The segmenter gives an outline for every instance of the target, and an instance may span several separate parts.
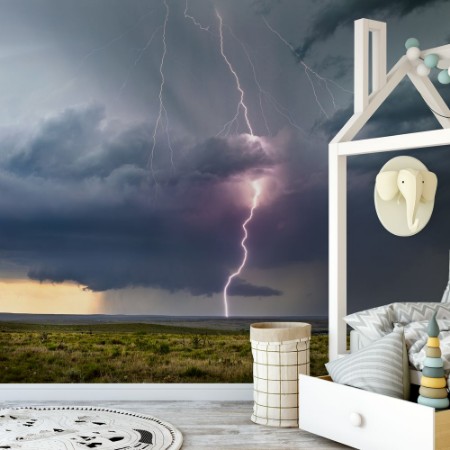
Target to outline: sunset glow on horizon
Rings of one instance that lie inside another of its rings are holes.
[[[94,292],[86,289],[82,286],[74,283],[66,282],[57,284],[48,282],[42,282],[26,279],[9,279],[0,281],[0,289],[1,295],[0,308],[0,312],[15,313],[44,314],[97,314],[101,313],[100,309],[101,301],[103,294],[99,292]]]

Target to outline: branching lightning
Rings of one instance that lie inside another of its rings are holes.
[[[254,136],[254,131],[249,118],[249,113],[246,101],[246,96],[237,73],[226,53],[224,39],[224,23],[222,17],[216,8],[216,15],[219,22],[218,34],[220,54],[234,79],[239,98],[234,116],[223,127],[217,136],[228,137],[233,130],[237,133],[239,125],[238,121],[241,111],[250,136]],[[255,65],[245,44],[237,38],[232,29],[226,25],[230,35],[240,44],[251,68],[255,84],[258,91],[259,105],[263,121],[268,134],[271,134],[270,129],[263,105],[263,97],[267,100],[279,114],[283,116],[292,126],[303,132],[305,131],[298,125],[294,121],[286,108],[282,107],[271,94],[264,90],[260,82]],[[252,187],[254,192],[249,214],[242,226],[244,234],[241,244],[243,251],[243,258],[237,270],[230,274],[223,290],[223,296],[225,317],[229,318],[228,301],[228,291],[233,280],[240,275],[246,264],[248,257],[248,251],[246,244],[248,237],[248,224],[252,221],[255,210],[258,206],[258,201],[261,194],[261,187],[258,181],[252,181]],[[266,27],[282,41],[298,59],[302,65],[311,87],[315,99],[322,113],[328,118],[328,115],[320,100],[312,77],[321,82],[330,96],[333,107],[337,109],[335,98],[328,84],[330,82],[340,88],[336,83],[321,76],[304,62],[299,56],[295,48],[276,30],[263,18]],[[201,30],[212,34],[209,26],[204,26],[193,16],[189,12],[188,0],[186,0],[184,14],[185,19],[190,21]]]
[[[285,118],[290,125],[298,130],[304,134],[306,134],[305,130],[299,125],[295,122],[291,115],[291,112],[285,107],[278,102],[273,96],[273,95],[266,91],[265,90],[265,95],[267,99],[271,104],[274,109],[283,117]]]
[[[228,24],[224,24],[219,13],[216,10],[216,14],[219,19],[219,24],[221,27],[218,34],[212,32],[210,25],[206,26],[202,25],[189,11],[189,7],[188,0],[186,0],[184,15],[185,19],[191,22],[202,31],[206,31],[211,34],[221,39],[220,44],[221,55],[234,78],[239,92],[241,102],[238,103],[235,116],[229,121],[224,124],[221,130],[216,136],[221,136],[225,137],[232,134],[232,128],[238,128],[237,118],[241,109],[245,112],[244,106],[244,93],[237,77],[237,73],[231,65],[229,60],[226,56],[224,50],[224,41],[223,28],[226,27],[233,38],[242,48],[250,66],[255,84],[258,91],[258,100],[262,118],[268,135],[271,135],[269,123],[263,104],[263,100],[270,104],[275,111],[286,120],[289,124],[304,134],[305,130],[297,123],[296,123],[288,109],[279,103],[272,94],[263,88],[257,74],[256,66],[250,54],[250,52],[246,44],[236,36],[233,30]],[[286,43],[292,51],[296,50],[286,41]],[[277,36],[285,42],[281,35]],[[326,80],[333,83],[333,80]],[[274,29],[274,33],[278,34]]]
[[[149,39],[143,48],[140,50],[138,55],[135,61],[134,62],[134,66],[137,66],[141,59],[143,55],[149,47],[151,44],[156,34],[161,28],[162,27],[157,27],[153,32]]]
[[[257,75],[256,67],[254,62],[246,45],[236,36],[231,27],[227,26],[230,33],[233,37],[241,46],[245,54],[251,68],[255,84],[258,90],[258,95],[260,108],[262,117],[267,131],[270,136],[271,132],[268,122],[263,106],[263,98],[272,105],[273,108],[283,117],[295,128],[303,133],[305,133],[304,129],[293,120],[288,110],[281,105],[279,103],[269,92],[262,88],[261,84]]]
[[[329,82],[346,92],[352,93],[345,89],[338,84],[332,80],[325,78],[320,75],[304,62],[300,57],[296,49],[275,29],[271,26],[265,17],[262,17],[262,19],[267,28],[275,35],[276,35],[281,42],[288,47],[303,67],[306,75],[310,83],[312,90],[314,96],[317,104],[322,112],[327,118],[329,117],[318,97],[316,89],[313,81],[310,75],[312,75],[322,83],[330,96],[332,104],[336,111],[337,107],[334,95],[329,86]]]
[[[117,94],[116,99],[117,100],[121,97],[122,93],[125,88],[127,84],[132,71],[139,63],[147,49],[148,49],[153,41],[153,40],[157,33],[161,28],[162,27],[157,27],[153,32],[143,48],[140,49],[138,54],[134,62],[133,66],[130,67],[126,75],[125,79],[119,89]]]
[[[196,26],[201,30],[204,31],[209,31],[210,27],[211,26],[204,26],[191,15],[190,15],[188,11],[189,11],[188,0],[186,0],[185,6],[184,15],[185,18],[190,20]]]
[[[240,95],[240,99],[237,106],[236,113],[232,119],[223,126],[222,130],[216,135],[219,136],[223,134],[228,135],[227,130],[229,131],[232,125],[236,123],[241,109],[243,110],[245,122],[250,134],[253,136],[254,134],[253,129],[250,123],[248,115],[248,109],[244,101],[244,92],[241,86],[239,78],[231,63],[227,57],[225,53],[224,47],[223,24],[223,20],[221,16],[216,9],[216,15],[219,20],[219,32],[220,48],[220,52],[229,70],[235,79],[236,87]]]
[[[259,104],[261,113],[264,123],[264,124],[269,136],[271,133],[270,128],[268,122],[263,106],[263,97],[266,93],[262,87],[259,81],[257,74],[255,65],[251,57],[247,48],[243,42],[239,39],[237,37],[231,28],[228,24],[227,27],[231,35],[241,46],[246,56],[252,70],[253,77],[258,91]]]
[[[167,26],[169,19],[170,11],[167,0],[163,0],[166,11],[163,24],[162,33],[162,47],[163,49],[159,69],[161,81],[159,92],[159,110],[152,137],[152,146],[148,164],[150,167],[153,179],[156,183],[155,173],[153,164],[156,144],[156,137],[159,126],[163,124],[163,118],[165,121],[164,128],[167,139],[168,146],[170,150],[170,157],[172,166],[174,169],[173,155],[173,151],[168,130],[169,126],[169,122],[166,108],[165,108],[163,100],[163,91],[165,82],[164,69],[164,64],[167,52],[166,34]]]
[[[239,95],[239,100],[236,107],[236,112],[232,119],[225,124],[222,129],[217,135],[225,137],[229,135],[234,127],[234,132],[237,133],[239,115],[242,111],[246,126],[250,135],[254,137],[254,131],[249,118],[248,108],[245,102],[245,94],[236,70],[227,56],[224,46],[224,25],[222,17],[218,11],[215,11],[219,22],[219,28],[218,33],[220,54],[234,79],[236,88]],[[228,290],[234,278],[238,276],[242,271],[246,264],[248,256],[248,251],[245,244],[248,238],[248,233],[247,226],[253,218],[253,214],[258,204],[258,199],[261,193],[261,187],[257,181],[253,181],[252,185],[254,193],[251,207],[249,215],[242,225],[244,236],[241,242],[241,246],[244,252],[243,258],[240,265],[236,271],[229,276],[223,291],[223,296],[225,312],[225,317],[228,317]],[[230,28],[227,26],[234,39],[240,42],[245,53],[252,68],[255,82],[259,90],[259,98],[261,111],[264,122],[269,133],[270,131],[262,104],[262,97],[263,91],[257,77],[255,67],[245,46],[236,37]],[[210,30],[210,26],[205,27],[194,17],[189,14],[188,0],[186,0],[184,13],[184,17],[189,20],[200,29],[215,35]]]
[[[295,128],[300,131],[305,132],[295,121],[287,108],[281,105],[274,96],[263,88],[262,78],[258,76],[257,67],[246,44],[239,39],[228,24],[224,24],[222,16],[216,9],[215,13],[218,20],[218,31],[210,25],[205,26],[192,14],[189,8],[189,0],[185,0],[184,13],[184,18],[200,30],[213,37],[214,44],[232,77],[237,94],[235,115],[223,127],[217,136],[226,137],[238,133],[243,125],[250,136],[255,136],[253,126],[249,116],[249,110],[248,106],[249,97],[245,91],[239,77],[239,72],[233,64],[233,59],[229,56],[226,38],[230,36],[241,46],[252,72],[254,83],[258,92],[259,106],[264,126],[268,134],[272,134],[264,107],[269,104]],[[158,93],[159,107],[152,133],[150,153],[148,157],[147,165],[150,169],[155,185],[158,185],[154,164],[157,142],[158,132],[165,134],[169,150],[172,168],[174,168],[174,152],[169,131],[169,119],[165,103],[166,75],[166,60],[168,49],[166,37],[170,15],[169,0],[161,0],[165,12],[160,25],[155,29],[142,47],[134,54],[134,63],[129,69],[124,80],[119,88],[117,98],[122,94],[133,70],[140,62],[161,31],[161,57],[159,61],[159,77],[160,81]],[[276,36],[289,50],[297,59],[301,65],[310,84],[316,102],[321,112],[328,118],[327,112],[318,94],[323,94],[323,88],[329,94],[332,107],[337,108],[333,92],[330,88],[330,83],[346,92],[350,92],[332,80],[322,77],[301,59],[296,49],[268,22],[266,17],[261,17],[268,30]],[[227,277],[227,281],[223,289],[224,315],[229,318],[228,301],[228,292],[233,280],[241,274],[245,267],[248,259],[248,250],[246,245],[249,235],[248,226],[253,219],[255,210],[258,206],[262,190],[260,181],[252,181],[253,196],[249,213],[242,225],[243,235],[240,245],[243,251],[243,256],[239,267]],[[139,18],[136,23],[126,30],[99,46],[92,49],[84,55],[80,62],[80,68],[89,60],[99,53],[108,49],[122,40],[141,23],[143,19],[152,14],[154,9]],[[184,9],[180,1],[180,14]],[[265,106],[263,101],[268,102]]]
[[[248,234],[247,225],[252,221],[254,212],[258,205],[258,200],[261,194],[261,187],[257,180],[251,183],[254,191],[253,197],[252,204],[249,215],[242,225],[242,228],[244,232],[244,236],[241,242],[241,246],[244,252],[242,261],[240,265],[236,271],[229,276],[223,292],[224,305],[225,317],[229,318],[228,309],[228,289],[234,278],[238,276],[241,272],[245,265],[248,257],[248,252],[247,248],[245,244],[248,238]]]

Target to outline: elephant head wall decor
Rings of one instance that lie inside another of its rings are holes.
[[[375,205],[378,216],[385,229],[398,236],[411,236],[421,231],[427,224],[432,214],[437,186],[437,176],[428,170],[426,166],[416,158],[405,156],[401,156],[392,159],[385,164],[376,178],[375,189]]]

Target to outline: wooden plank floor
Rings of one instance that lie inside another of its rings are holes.
[[[252,408],[252,402],[116,402],[74,403],[70,404],[85,405],[92,405],[115,409],[127,410],[155,416],[171,423],[183,432],[184,440],[182,450],[245,450],[286,449],[292,450],[303,449],[328,449],[349,449],[347,447],[300,430],[291,428],[281,428],[267,427],[254,424],[250,419]],[[25,406],[25,403],[0,403],[1,408],[16,406]],[[58,405],[69,404],[66,402],[38,403],[32,405]]]

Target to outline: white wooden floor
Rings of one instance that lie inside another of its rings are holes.
[[[350,448],[297,429],[288,429],[268,427],[254,424],[250,419],[252,408],[252,402],[100,402],[90,403],[86,402],[78,403],[71,402],[71,404],[84,405],[93,405],[115,409],[120,409],[143,413],[154,416],[171,423],[183,432],[184,440],[182,450],[245,450],[286,449],[292,450],[303,449],[346,449]],[[25,406],[25,403],[0,403],[0,407]],[[67,404],[67,402],[37,403],[33,401],[33,405],[50,405]]]

